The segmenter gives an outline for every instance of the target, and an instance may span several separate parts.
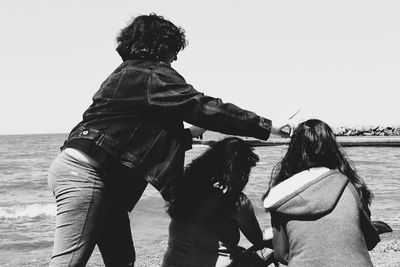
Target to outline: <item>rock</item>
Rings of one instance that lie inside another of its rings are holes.
[[[359,126],[351,127],[337,126],[332,128],[333,131],[336,136],[400,136],[400,126]]]

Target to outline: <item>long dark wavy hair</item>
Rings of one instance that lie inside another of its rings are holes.
[[[118,45],[116,50],[119,53],[123,60],[136,59],[152,60],[157,61],[162,60],[168,53],[173,52],[177,53],[185,48],[187,44],[184,30],[171,22],[152,12],[150,15],[142,15],[135,18],[129,23],[129,25],[122,29],[116,39]]]
[[[237,137],[228,137],[214,144],[201,155],[186,166],[183,177],[169,188],[170,194],[167,204],[167,211],[170,216],[174,218],[184,219],[190,217],[195,209],[196,205],[200,203],[201,199],[213,193],[220,193],[223,197],[223,203],[221,203],[220,214],[231,214],[234,210],[240,199],[241,193],[247,184],[251,168],[255,166],[259,159],[247,142]]]
[[[272,175],[267,192],[264,194],[263,199],[267,196],[272,187],[284,181],[295,174],[314,167],[325,167],[331,169],[336,169],[343,173],[355,187],[364,205],[370,205],[373,195],[361,177],[358,176],[355,166],[346,154],[342,147],[337,143],[335,135],[329,125],[322,121],[317,119],[310,119],[298,125],[290,142],[286,153],[282,160],[273,168]]]

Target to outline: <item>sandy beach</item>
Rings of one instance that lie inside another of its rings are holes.
[[[400,266],[400,230],[397,229],[392,232],[381,235],[381,241],[370,253],[374,266],[396,266],[396,267]]]
[[[135,266],[140,267],[157,267],[161,265],[163,255],[167,246],[169,217],[164,211],[164,202],[159,198],[152,198],[146,200],[140,201],[137,206],[130,215],[132,232],[136,248],[137,258]],[[400,267],[400,230],[397,224],[394,227],[392,224],[393,232],[386,233],[381,235],[381,240],[377,245],[370,253],[372,260],[374,266],[383,267]],[[104,266],[101,257],[99,250],[96,248],[87,265],[89,267],[93,267]],[[242,236],[239,245],[245,247],[249,247],[250,243]],[[260,216],[258,218],[261,224],[266,226],[265,221],[268,217]],[[148,214],[151,214],[151,221],[148,220]]]
[[[400,266],[400,230],[398,228],[392,232],[381,235],[381,241],[370,253],[372,260],[374,266],[381,267],[396,267]],[[137,260],[135,264],[136,267],[159,267],[162,261],[163,254],[167,245],[167,236],[161,240],[150,239],[146,240],[137,240],[135,241],[137,256]],[[40,258],[21,260],[23,259],[4,259],[10,264],[0,265],[1,266],[27,266],[47,266],[48,258],[51,252],[46,250],[46,252]],[[86,267],[100,267],[104,266],[100,253],[97,246]],[[150,238],[151,238],[153,232],[149,232]],[[28,255],[27,258],[33,258]],[[39,264],[45,262],[47,264]],[[147,244],[144,247],[143,244]]]
[[[160,266],[164,252],[167,246],[169,217],[164,211],[164,202],[159,198],[151,198],[139,202],[137,206],[130,215],[131,221],[132,232],[134,239],[137,255],[137,260],[135,266],[142,267],[155,267]],[[392,226],[394,232],[386,233],[381,235],[381,240],[377,245],[370,253],[374,266],[387,267],[400,267],[400,230],[397,224]],[[269,220],[262,212],[258,217],[261,227],[269,227]],[[97,263],[102,262],[98,250],[92,258],[97,258],[94,264],[89,266],[103,266]],[[242,236],[239,245],[245,247],[249,247],[250,243]],[[148,220],[148,214],[151,214],[152,221]]]
[[[381,241],[370,253],[372,260],[374,266],[389,267],[396,267],[400,266],[400,230],[395,230],[395,231],[381,235]],[[141,267],[153,267],[160,266],[162,259],[163,251],[165,250],[166,242],[159,243],[159,249],[150,254],[141,254],[138,248],[138,258],[136,266]]]

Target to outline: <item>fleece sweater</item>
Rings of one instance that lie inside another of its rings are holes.
[[[356,190],[347,177],[337,170],[330,170],[326,168],[314,168],[299,173],[289,178],[272,189],[264,202],[264,206],[271,214],[271,222],[273,229],[273,242],[275,258],[282,263],[292,266],[373,266],[368,251],[379,242],[379,236],[369,217],[369,211],[362,206]]]

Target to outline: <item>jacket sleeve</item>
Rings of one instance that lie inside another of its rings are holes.
[[[197,91],[189,84],[174,70],[166,68],[161,72],[152,72],[148,85],[147,96],[148,103],[151,108],[161,110],[167,113],[172,114],[189,123],[203,128],[231,135],[249,136],[264,140],[268,140],[271,129],[271,121],[252,112],[241,108],[231,103],[225,103],[220,99],[205,95]]]
[[[186,151],[192,149],[193,139],[191,133],[192,132],[188,129],[183,129],[181,135],[182,133],[182,138],[183,142],[182,142],[184,150]]]

